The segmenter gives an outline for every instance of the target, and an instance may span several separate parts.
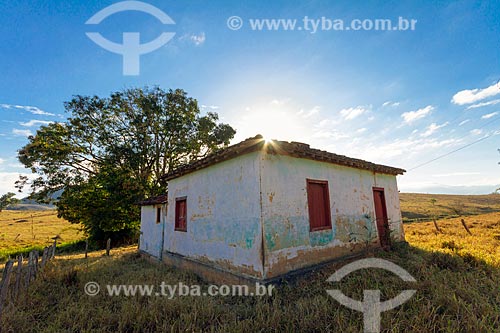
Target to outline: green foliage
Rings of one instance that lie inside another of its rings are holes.
[[[97,240],[109,237],[120,238],[133,237],[138,230],[140,219],[138,202],[146,197],[164,193],[167,185],[160,178],[174,168],[205,156],[214,151],[228,145],[235,132],[231,126],[218,123],[218,115],[214,113],[201,114],[196,100],[187,96],[183,89],[165,91],[157,88],[131,89],[113,93],[109,98],[76,96],[64,105],[70,116],[66,122],[49,124],[40,128],[34,136],[29,138],[29,143],[18,152],[19,161],[39,176],[31,182],[23,176],[16,184],[20,188],[30,184],[33,198],[40,202],[50,201],[53,193],[64,190],[56,204],[59,216],[73,223],[82,223],[87,234]]]
[[[0,196],[0,212],[8,206],[11,205],[15,204],[19,202],[19,200],[15,198],[16,193],[8,192],[7,194]]]

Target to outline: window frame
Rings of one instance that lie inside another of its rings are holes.
[[[175,200],[175,212],[174,230],[177,231],[183,232],[187,232],[187,196],[182,196],[184,197],[177,197]],[[184,202],[185,210],[185,215],[184,219],[185,219],[184,223],[184,227],[179,226],[179,210],[178,208],[179,202]]]
[[[325,230],[332,230],[332,221],[330,205],[329,185],[327,180],[322,180],[312,179],[306,178],[307,205],[308,203],[309,222],[310,232],[320,231]],[[313,227],[312,224],[312,204],[310,190],[310,184],[321,185],[323,186],[324,206],[325,204],[324,211],[326,224],[321,226]]]

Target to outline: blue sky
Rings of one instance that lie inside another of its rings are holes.
[[[500,182],[500,142],[500,89],[497,83],[500,78],[500,3],[468,1],[451,2],[393,1],[373,1],[356,3],[345,1],[145,1],[166,13],[175,21],[175,25],[165,25],[146,13],[134,11],[116,13],[95,26],[85,25],[86,21],[102,9],[119,1],[20,1],[0,3],[2,50],[0,55],[0,193],[11,191],[19,174],[30,173],[17,162],[16,151],[26,143],[28,135],[47,122],[63,121],[66,115],[62,104],[76,94],[107,96],[112,92],[123,88],[159,85],[163,88],[182,88],[199,101],[203,111],[216,110],[223,120],[237,129],[236,142],[259,133],[271,138],[305,142],[316,148],[408,169],[407,173],[398,179],[401,191],[445,193],[492,193]],[[291,19],[301,24],[306,16],[311,19],[342,19],[347,24],[356,19],[389,19],[397,23],[399,17],[417,20],[414,31],[345,31],[293,29],[273,31],[252,29],[250,19]],[[175,32],[173,39],[156,51],[140,56],[140,76],[123,76],[122,57],[98,46],[86,36],[86,32],[98,32],[111,41],[121,43],[123,32],[140,32],[142,44],[153,40],[163,32]],[[238,30],[228,29],[227,21],[230,16],[240,16],[244,25]],[[414,167],[458,149],[458,151],[421,167]]]

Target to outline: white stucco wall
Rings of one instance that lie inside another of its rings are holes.
[[[262,203],[262,213],[264,233],[265,263],[264,273],[266,278],[273,277],[294,270],[351,253],[355,244],[360,247],[379,242],[375,219],[373,195],[373,187],[384,187],[387,210],[392,237],[399,239],[403,238],[396,176],[378,174],[368,171],[345,167],[327,163],[278,155],[262,155],[261,171]],[[307,178],[328,181],[332,219],[332,229],[310,232],[306,185]]]
[[[157,258],[160,258],[162,245],[162,234],[166,216],[166,205],[150,205],[146,206],[141,206],[141,232],[139,245],[141,250]],[[158,225],[156,222],[156,208],[162,208],[161,221]]]
[[[168,200],[169,204],[165,232],[164,249],[169,252],[210,263],[224,269],[257,277],[262,277],[262,259],[261,255],[262,233],[260,218],[260,199],[259,172],[260,152],[251,153],[223,162],[214,165],[169,181],[168,186]],[[187,232],[175,231],[175,206],[176,198],[187,196]]]
[[[168,205],[161,224],[155,224],[156,214],[155,206],[143,206],[141,212],[141,249],[159,258],[162,247],[165,254],[172,253],[207,263],[238,274],[262,278],[270,278],[298,269],[348,254],[378,242],[373,196],[373,187],[383,187],[392,239],[404,239],[402,226],[396,177],[327,163],[259,152],[253,152],[197,171],[169,181],[168,188]],[[310,232],[306,185],[307,178],[328,181],[332,219],[332,229]],[[175,231],[175,202],[178,197],[187,197],[187,232]],[[162,246],[162,229],[164,233]]]

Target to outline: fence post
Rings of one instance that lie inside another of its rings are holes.
[[[433,218],[433,223],[436,230],[440,233],[442,233],[442,231],[439,227],[435,218]]]
[[[110,254],[110,250],[111,240],[112,239],[108,238],[106,246],[106,255],[109,256]]]
[[[28,262],[26,265],[26,273],[24,282],[25,284],[25,289],[28,289],[29,284],[30,286],[31,270],[31,251],[28,256]]]
[[[17,299],[19,296],[20,291],[20,287],[22,272],[23,260],[23,256],[19,254],[18,258],[17,271],[16,275],[15,290],[15,298]]]
[[[89,244],[88,237],[85,242],[85,259],[87,259],[88,255],[88,248]]]
[[[53,259],[55,257],[56,247],[57,242],[57,238],[55,239],[54,239],[52,252],[50,258],[51,259]]]
[[[6,302],[8,290],[10,285],[10,277],[13,265],[13,261],[12,260],[8,260],[5,266],[3,273],[2,282],[0,288],[0,316],[1,316],[3,309],[4,303]]]
[[[34,270],[34,278],[36,278],[38,271],[39,254],[38,250],[34,250],[34,266],[33,264]]]
[[[461,222],[463,226],[469,235],[473,235],[472,234],[465,222],[464,219],[461,219]]]
[[[43,268],[46,264],[48,252],[48,248],[46,247],[44,247],[42,256],[41,267]]]

